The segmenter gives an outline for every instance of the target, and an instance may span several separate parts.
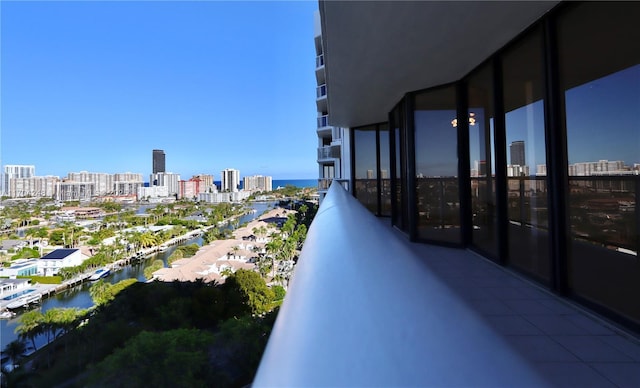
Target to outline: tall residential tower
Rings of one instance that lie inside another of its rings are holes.
[[[152,173],[154,174],[164,172],[166,172],[165,159],[165,154],[164,150],[156,149],[154,149],[152,153]]]

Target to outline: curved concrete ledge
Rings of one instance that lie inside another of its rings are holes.
[[[528,362],[452,291],[401,241],[385,227],[338,184],[333,183],[310,229],[288,293],[274,327],[254,382],[255,386],[543,386],[549,385]]]

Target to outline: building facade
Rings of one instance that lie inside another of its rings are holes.
[[[237,191],[239,187],[240,181],[240,171],[235,169],[226,169],[221,171],[221,186],[220,191],[226,192],[230,192]]]
[[[0,181],[2,196],[7,196],[11,190],[11,180],[15,178],[30,178],[35,176],[35,165],[5,165],[4,168],[2,180]]]
[[[168,189],[168,194],[171,196],[175,196],[179,194],[179,187],[180,175],[175,173],[167,172],[161,172],[157,173],[151,174],[150,178],[150,182],[154,182],[152,186],[166,186]]]
[[[60,181],[56,183],[56,188],[55,199],[59,201],[89,201],[95,194],[95,183],[91,182]]]
[[[200,182],[200,192],[210,192],[217,191],[217,187],[215,187],[214,182],[214,176],[210,174],[197,174],[199,175],[195,175],[190,179],[195,180],[199,180]]]
[[[14,198],[25,198],[29,197],[34,198],[47,197],[51,198],[55,195],[56,185],[60,178],[54,176],[38,177],[34,176],[29,178],[12,178],[10,182],[10,191],[8,192],[8,196]]]
[[[636,201],[640,185],[640,177],[633,166],[640,162],[640,130],[636,122],[640,92],[640,30],[634,23],[640,15],[640,3],[632,2],[450,2],[340,2],[320,1],[323,61],[329,125],[349,128],[350,192],[376,215],[389,216],[392,224],[410,240],[472,249],[498,264],[512,268],[549,289],[636,330],[640,328],[640,307],[635,297],[640,291],[640,214]],[[389,171],[389,179],[382,179],[382,170]]]
[[[315,74],[316,78],[316,96],[317,118],[316,134],[318,139],[317,146],[317,159],[319,175],[318,186],[318,192],[321,200],[323,199],[331,182],[335,180],[342,182],[345,187],[349,188],[349,175],[350,165],[348,157],[349,137],[349,131],[344,128],[330,124],[330,115],[327,97],[327,78],[325,68],[322,30],[320,14],[316,13],[314,17],[314,37],[316,60]]]
[[[161,173],[162,173],[166,172],[165,159],[165,152],[162,150],[158,149],[154,149],[152,152],[152,174]]]
[[[243,190],[252,192],[253,191],[264,192],[268,192],[273,190],[272,183],[272,177],[270,176],[254,175],[256,176],[248,176],[243,178]]]

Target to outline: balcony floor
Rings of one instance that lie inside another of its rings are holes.
[[[506,268],[501,267],[471,251],[410,242],[385,219],[378,220],[402,241],[404,241],[408,249],[420,257],[420,261],[483,321],[517,353],[523,357],[543,379],[555,386],[588,387],[640,387],[640,343],[636,337],[580,307],[549,292]]]

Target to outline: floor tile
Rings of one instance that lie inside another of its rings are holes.
[[[633,362],[631,358],[595,336],[553,336],[550,337],[585,362]]]
[[[525,300],[505,300],[504,303],[510,308],[514,311],[520,314],[527,315],[539,315],[544,314],[548,315],[553,314],[553,311],[537,301],[533,300],[523,299]]]
[[[539,329],[523,318],[519,316],[486,316],[486,319],[493,328],[499,333],[503,335],[542,335],[543,333]]]
[[[546,334],[551,335],[572,335],[577,336],[590,334],[589,332],[579,326],[568,320],[564,316],[552,315],[542,315],[537,314],[533,315],[526,315],[526,319]]]
[[[543,363],[535,365],[542,376],[554,386],[559,387],[602,388],[615,387],[615,385],[591,367],[583,363]]]
[[[596,363],[590,365],[601,374],[619,387],[623,387],[635,388],[640,387],[640,363]]]
[[[577,362],[581,361],[577,357],[553,340],[545,336],[509,336],[506,341],[512,346],[525,358],[531,361],[538,362]]]

